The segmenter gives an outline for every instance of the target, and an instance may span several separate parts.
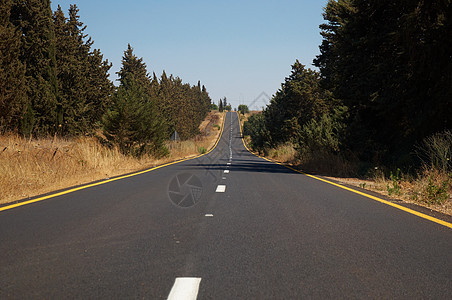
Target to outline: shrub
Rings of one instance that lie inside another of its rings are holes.
[[[401,183],[400,174],[400,170],[399,167],[396,171],[396,172],[394,175],[391,171],[390,176],[392,187],[388,184],[387,187],[388,194],[391,195],[396,194],[394,195],[399,195],[401,194],[401,190],[400,181]]]
[[[254,114],[248,118],[248,121],[245,121],[243,128],[243,135],[249,135],[251,139],[250,145],[253,150],[260,152],[258,153],[264,152],[265,154],[267,148],[269,148],[270,135],[266,127],[264,116],[261,114]]]
[[[449,197],[448,191],[448,187],[450,182],[450,180],[446,180],[442,181],[439,185],[436,185],[432,177],[429,177],[428,186],[427,184],[426,193],[426,202],[430,204],[440,204],[440,205],[444,204]]]
[[[422,144],[416,148],[416,152],[419,158],[427,165],[444,172],[452,172],[452,132],[448,130],[440,133],[437,133],[424,139]]]
[[[249,109],[247,105],[242,104],[238,106],[238,110],[242,115],[246,115],[244,114],[249,113]]]
[[[324,114],[318,119],[320,120],[313,119],[303,126],[301,130],[297,135],[298,145],[297,150],[301,156],[315,152],[330,153],[338,153],[340,149],[341,141],[344,131],[345,125],[342,121],[342,116],[345,112],[345,109],[337,109],[331,114]]]

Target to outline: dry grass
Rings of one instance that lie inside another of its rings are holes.
[[[197,155],[209,150],[215,143],[221,131],[221,127],[223,120],[224,115],[218,112],[211,112],[208,116],[202,123],[200,127],[201,134],[190,140],[178,142],[168,142],[167,146],[170,151],[170,155],[165,160],[172,161],[179,159]]]
[[[301,169],[307,172],[323,175],[328,178],[341,183],[366,189],[404,202],[417,204],[442,213],[452,215],[452,174],[430,168],[425,168],[416,177],[400,175],[397,177],[388,178],[381,172],[375,172],[374,178],[366,178],[366,179],[350,177],[357,173],[357,164],[340,156],[331,154],[327,155],[319,153],[313,154],[309,157],[300,158],[297,153],[292,144],[288,143],[268,150],[267,157],[279,162],[288,164]],[[250,136],[245,136],[245,142],[250,143]]]
[[[373,191],[389,197],[409,203],[417,204],[442,213],[452,215],[452,180],[450,174],[430,168],[424,168],[416,177],[403,175],[398,178],[388,178],[381,173],[377,172],[374,178],[364,179],[352,178],[328,177],[342,183]]]
[[[287,144],[280,145],[276,148],[274,149],[270,149],[267,156],[272,159],[280,162],[289,163],[295,163],[296,161],[297,153],[293,146],[293,144],[289,143],[285,143]]]
[[[28,140],[13,134],[0,136],[0,203],[6,203],[38,195],[56,190],[136,171],[179,159],[196,155],[213,146],[220,132],[214,125],[222,124],[223,115],[212,111],[200,127],[201,134],[192,140],[177,143],[168,141],[170,156],[157,160],[150,156],[146,156],[139,159],[122,155],[117,148],[110,149],[103,146],[95,138],[83,137],[73,139],[50,138],[35,140]]]

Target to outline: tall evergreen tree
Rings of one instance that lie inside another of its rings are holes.
[[[324,17],[327,22],[321,26],[324,39],[321,48],[321,54],[315,62],[321,71],[324,85],[332,90],[336,98],[342,99],[345,105],[349,107],[350,114],[348,130],[349,147],[364,159],[393,163],[397,161],[406,160],[414,144],[430,134],[452,127],[452,84],[452,61],[450,57],[451,40],[447,37],[452,34],[451,17],[452,5],[450,1],[388,1],[343,0],[341,1],[329,1],[325,9]]]
[[[88,88],[86,103],[90,108],[85,116],[89,124],[89,129],[96,129],[100,124],[103,115],[110,106],[112,101],[111,98],[115,88],[109,78],[109,71],[113,65],[109,61],[104,59],[99,49],[96,49],[89,53],[88,61],[87,76],[86,76]]]
[[[14,25],[10,21],[13,0],[5,0],[0,7],[0,131],[7,130],[16,130],[20,126],[19,121],[24,113],[24,107],[27,101],[27,96],[25,92],[26,87],[25,82],[25,68],[19,58],[21,43],[21,37],[20,33]]]
[[[28,0],[19,2],[15,0],[11,12],[11,21],[20,31],[22,39],[21,42],[20,59],[26,67],[26,81],[28,101],[26,107],[25,114],[22,119],[22,132],[25,134],[55,132],[58,128],[57,120],[58,90],[56,71],[55,39],[50,0]]]
[[[290,76],[286,78],[280,89],[271,100],[271,101],[264,113],[267,126],[272,140],[268,143],[275,146],[281,143],[291,140],[300,129],[306,124],[313,119],[318,119],[324,114],[329,112],[333,106],[338,105],[333,100],[330,94],[320,86],[320,75],[315,71],[308,69],[297,60],[292,67],[292,72]]]
[[[143,58],[139,58],[133,53],[133,49],[129,43],[127,49],[124,53],[122,61],[122,66],[121,70],[117,74],[119,78],[120,85],[127,87],[130,81],[136,81],[142,85],[146,89],[150,89],[150,79],[146,69],[146,65],[143,61]]]
[[[58,108],[58,120],[61,125],[60,130],[61,134],[83,134],[88,133],[96,128],[96,122],[100,121],[101,117],[108,107],[113,89],[112,84],[108,78],[108,72],[111,66],[107,61],[103,61],[103,57],[99,50],[90,51],[93,41],[84,34],[85,27],[79,18],[77,5],[71,5],[69,9],[69,19],[65,18],[64,14],[59,6],[57,10],[54,14],[54,20],[57,43],[57,71],[60,88],[60,102]]]
[[[104,116],[103,121],[105,136],[112,142],[118,145],[123,153],[140,156],[146,153],[151,153],[158,156],[165,154],[164,142],[166,130],[164,122],[155,104],[150,98],[150,80],[147,74],[146,67],[141,58],[136,57],[133,53],[133,49],[129,45],[124,54],[122,61],[123,65],[121,69],[118,73],[120,77],[120,85],[113,99],[113,106]]]

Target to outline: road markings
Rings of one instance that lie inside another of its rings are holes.
[[[199,287],[202,278],[186,277],[179,277],[178,279],[177,277],[173,286],[167,299],[170,300],[196,300],[198,295]]]
[[[217,193],[221,193],[225,192],[226,188],[226,185],[218,185],[216,191]]]
[[[229,163],[228,161],[227,165],[231,165],[230,161]]]
[[[73,188],[69,188],[61,192],[54,193],[46,196],[39,196],[34,199],[0,207],[0,212],[12,209],[18,207],[42,201],[64,195],[72,193],[77,191],[82,190],[112,182],[132,177],[150,172],[168,166],[190,160],[195,159],[208,154],[212,152],[216,148],[220,141],[224,131],[225,123],[226,116],[224,116],[220,134],[217,139],[213,147],[208,151],[206,153],[191,157],[178,160],[158,166],[145,170],[129,174],[119,176],[114,178],[98,181],[99,182],[90,183],[77,187]]]
[[[229,173],[229,170],[224,170],[224,173],[227,174]]]
[[[213,217],[213,214],[205,214],[205,217]]]

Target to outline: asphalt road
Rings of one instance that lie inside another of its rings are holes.
[[[63,299],[67,298],[90,299],[95,298],[118,299],[165,299],[180,293],[184,296],[191,294],[198,299],[258,299],[353,298],[452,299],[452,229],[298,173],[250,154],[242,144],[237,114],[227,113],[223,134],[216,148],[207,155],[138,175],[0,212],[0,299]]]

